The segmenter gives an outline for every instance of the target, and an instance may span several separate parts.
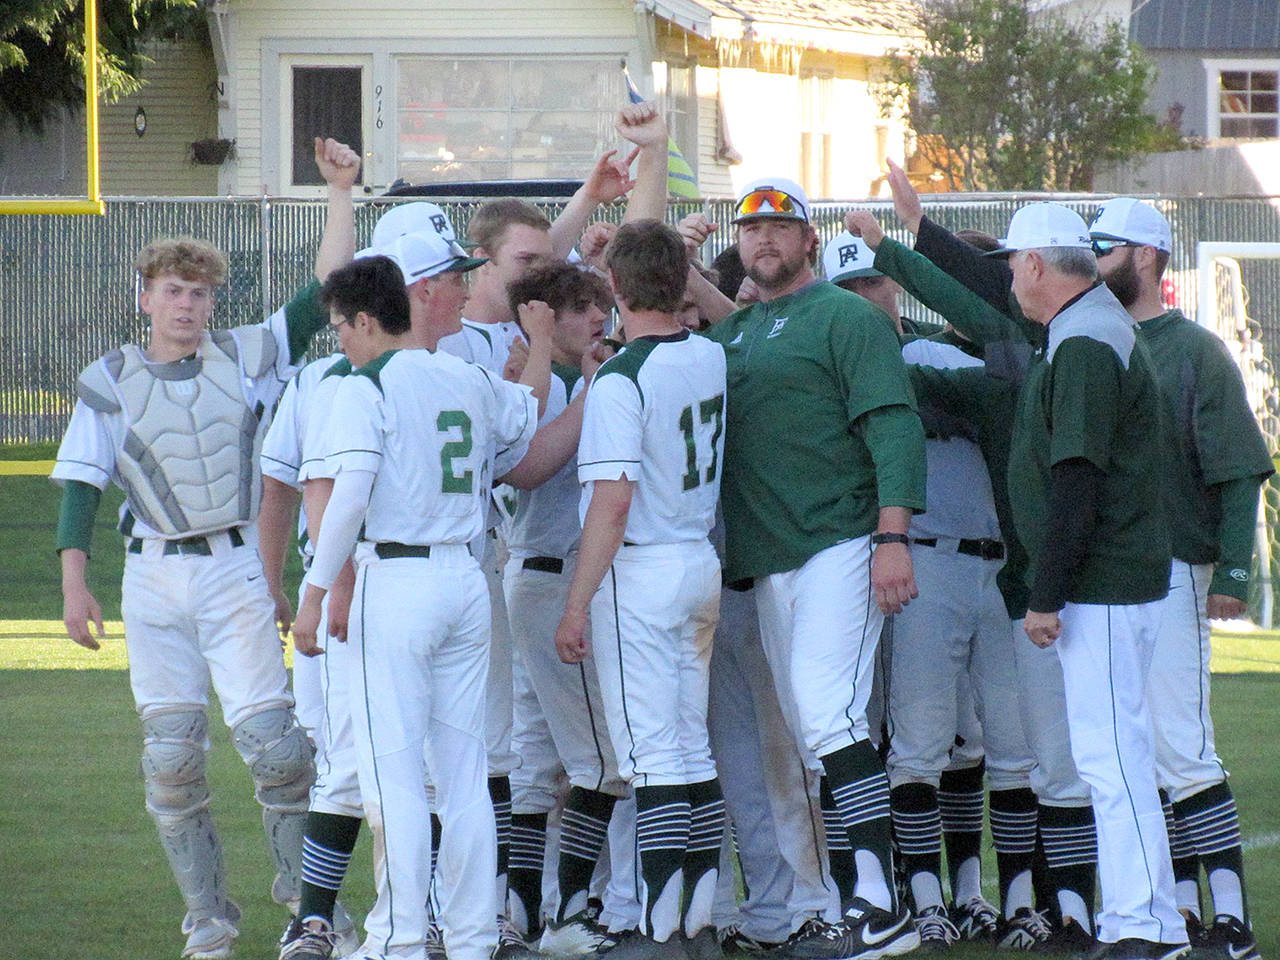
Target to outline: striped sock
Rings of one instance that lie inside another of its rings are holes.
[[[856,873],[853,853],[849,838],[826,776],[821,776],[820,781],[820,804],[827,847],[830,873],[835,884],[842,904],[850,903],[855,894]]]
[[[616,798],[598,791],[575,786],[570,791],[562,817],[558,874],[560,904],[557,910],[557,923],[586,909],[592,875],[607,838],[609,824]]]
[[[1057,807],[1040,804],[1038,808],[1038,823],[1046,861],[1046,880],[1054,895],[1053,910],[1062,917],[1070,916],[1088,932],[1093,933],[1092,919],[1095,893],[1097,858],[1097,839],[1092,806]]]
[[[1033,906],[1032,874],[1037,832],[1037,799],[1028,787],[1007,790],[992,790],[989,795],[989,817],[998,870],[1000,905],[1004,918],[1011,918],[1019,908]]]
[[[712,910],[719,871],[719,859],[726,819],[724,801],[718,779],[688,785],[691,815],[689,840],[683,863],[685,912],[683,920],[685,935],[691,937],[711,924]]]
[[[1165,790],[1161,789],[1159,795],[1165,819],[1175,882],[1175,900],[1179,910],[1192,915],[1198,920],[1203,916],[1199,883],[1199,861],[1193,844],[1187,834],[1185,822],[1178,819],[1173,806]]]
[[[511,835],[508,877],[510,894],[508,912],[510,919],[527,939],[541,927],[543,865],[545,856],[547,813],[513,814],[511,818]]]
[[[1213,785],[1186,799],[1173,804],[1175,815],[1185,826],[1185,838],[1192,845],[1206,873],[1215,916],[1224,914],[1237,918],[1248,926],[1249,920],[1245,888],[1240,831],[1237,808],[1230,787],[1224,781]]]
[[[496,897],[500,916],[506,917],[506,906],[508,894],[512,798],[509,777],[505,775],[488,777],[488,787],[495,819],[497,844]]]
[[[854,852],[857,896],[882,909],[897,911],[894,889],[889,800],[889,787],[882,762],[869,740],[862,740],[820,758],[831,784],[831,790]]]
[[[981,850],[983,826],[985,759],[976,765],[956,770],[944,770],[941,775],[937,795],[952,898],[955,903],[962,903],[982,895],[981,882]]]
[[[642,881],[641,898],[641,932],[659,942],[666,942],[680,927],[683,879],[682,866],[690,835],[691,823],[691,809],[686,784],[636,787],[634,791],[637,810],[637,850]]]
[[[919,913],[930,907],[944,905],[940,876],[942,828],[936,789],[929,783],[909,782],[893,788],[889,795],[893,830],[912,897],[913,911]]]
[[[302,917],[319,916],[332,923],[334,905],[359,835],[362,819],[313,811],[308,813],[303,841],[301,896],[298,915]]]

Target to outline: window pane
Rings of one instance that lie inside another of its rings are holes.
[[[292,183],[296,185],[322,185],[324,181],[314,162],[314,137],[331,137],[350,146],[359,154],[363,154],[361,111],[361,67],[293,67],[292,72]],[[357,182],[363,182],[363,173]]]
[[[627,103],[620,68],[616,61],[576,60],[516,60],[511,63],[512,107],[519,109],[562,109],[615,112]]]
[[[1244,71],[1224,71],[1220,73],[1220,85],[1222,90],[1240,91],[1248,89],[1248,73]]]
[[[1248,136],[1258,138],[1275,138],[1277,135],[1277,120],[1273,118],[1255,118],[1249,121],[1249,131]]]
[[[1249,120],[1241,118],[1233,118],[1223,117],[1220,122],[1220,133],[1222,137],[1229,138],[1249,137],[1248,128]]]
[[[401,105],[459,108],[506,108],[509,98],[509,77],[508,64],[504,61],[469,59],[445,60],[402,60],[399,65],[398,97]]]
[[[1243,114],[1248,112],[1247,94],[1239,93],[1222,93],[1220,96],[1220,113]]]
[[[1276,93],[1253,93],[1251,96],[1251,112],[1256,114],[1267,113],[1276,113],[1279,101]]]

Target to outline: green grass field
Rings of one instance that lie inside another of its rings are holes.
[[[103,649],[95,654],[75,646],[62,635],[58,567],[52,544],[58,492],[43,478],[0,476],[0,781],[6,792],[0,811],[0,904],[5,909],[2,955],[38,960],[78,957],[94,960],[177,960],[183,940],[177,928],[183,908],[143,805],[138,760],[140,735],[131,700],[119,608],[120,543],[110,527],[118,497],[105,497],[91,565],[91,585],[109,622]],[[1218,637],[1215,650],[1214,713],[1220,747],[1240,806],[1253,915],[1263,956],[1275,957],[1280,946],[1280,805],[1280,635],[1237,634]],[[272,871],[249,776],[229,741],[216,707],[211,712],[210,778],[233,897],[245,911],[236,956],[242,960],[273,960],[284,914],[267,896]],[[362,839],[343,897],[360,917],[373,901],[368,834]],[[970,947],[955,950],[956,960],[975,960],[986,952]],[[31,448],[27,459],[50,459],[51,449]],[[995,875],[989,837],[986,847],[987,875]]]

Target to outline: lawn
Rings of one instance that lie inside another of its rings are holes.
[[[0,901],[5,907],[5,954],[36,960],[83,956],[95,960],[177,959],[183,941],[177,927],[183,908],[142,803],[142,784],[138,770],[139,732],[130,697],[119,608],[120,542],[110,528],[118,496],[104,497],[91,565],[91,585],[109,622],[103,649],[95,653],[76,647],[61,634],[58,565],[52,548],[58,493],[43,477],[0,476],[0,780],[7,792],[0,810]],[[1280,638],[1272,634],[1232,634],[1217,638],[1213,706],[1220,744],[1240,804],[1253,913],[1263,956],[1275,956],[1280,948],[1280,810],[1275,803],[1280,788]],[[231,745],[215,705],[211,718],[210,778],[232,893],[244,910],[239,960],[274,960],[284,912],[269,902],[270,863],[249,776]],[[343,897],[361,917],[373,900],[368,835],[362,839]],[[954,952],[957,960],[976,960],[984,951],[968,947]],[[51,449],[32,448],[26,459],[51,459]],[[987,874],[994,877],[994,860],[987,839]]]

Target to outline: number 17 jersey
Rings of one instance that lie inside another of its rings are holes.
[[[714,522],[723,462],[726,360],[720,345],[684,331],[672,335],[637,337],[600,367],[588,391],[578,454],[578,477],[583,486],[579,513],[584,522],[596,481],[626,478],[635,483],[624,539],[627,544],[644,545],[694,541],[706,538]]]

